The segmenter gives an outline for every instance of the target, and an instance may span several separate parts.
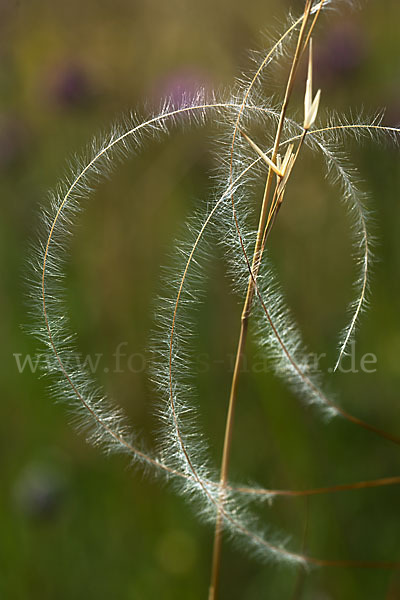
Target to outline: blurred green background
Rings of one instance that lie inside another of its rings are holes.
[[[54,404],[39,365],[35,374],[27,367],[19,373],[17,361],[42,350],[20,327],[29,322],[25,278],[31,243],[38,231],[38,208],[61,177],[68,157],[81,150],[92,137],[130,110],[145,114],[158,106],[163,96],[191,93],[200,85],[210,89],[225,89],[251,65],[246,50],[265,46],[269,32],[280,31],[289,7],[300,11],[304,3],[267,0],[245,4],[236,0],[194,1],[127,0],[0,2],[0,193],[2,208],[0,223],[1,314],[0,521],[0,599],[205,599],[207,595],[213,531],[198,522],[192,510],[172,490],[129,469],[125,458],[103,456],[74,431],[64,407]],[[149,144],[140,156],[128,160],[97,192],[88,205],[72,243],[67,275],[68,303],[80,353],[102,356],[97,378],[123,407],[148,444],[152,444],[154,395],[142,362],[147,360],[154,299],[160,290],[159,276],[187,216],[211,190],[208,178],[216,164],[211,150],[214,128],[173,133],[166,142]],[[399,154],[390,144],[383,147],[367,142],[361,148],[350,142],[349,151],[369,191],[377,242],[370,311],[363,317],[356,348],[356,360],[370,351],[378,357],[376,373],[327,373],[334,360],[338,333],[347,320],[345,308],[352,297],[353,267],[347,218],[335,190],[324,181],[319,162],[306,153],[295,176],[296,183],[270,242],[286,295],[312,352],[328,353],[322,364],[329,387],[347,410],[392,433],[399,432],[400,326],[398,313],[400,253]],[[259,360],[250,339],[246,372],[242,378],[233,442],[232,475],[238,481],[255,481],[272,488],[306,488],[399,474],[397,447],[339,419],[326,425],[313,410],[307,410],[270,373],[259,372]],[[316,86],[324,88],[320,122],[326,110],[364,107],[367,113],[386,106],[386,124],[400,122],[399,3],[364,2],[361,12],[344,11],[322,17],[316,37]],[[399,489],[395,487],[317,497],[308,502],[309,523],[304,549],[312,556],[335,559],[399,560]],[[297,573],[257,563],[228,543],[224,545],[221,598],[254,600],[259,598],[312,599],[400,598],[400,577],[388,571],[321,568],[307,573],[297,592]],[[198,314],[197,363],[201,419],[217,465],[221,451],[226,406],[241,305],[231,294],[221,249],[215,248],[205,301]],[[291,549],[301,551],[306,509],[304,499],[280,500],[260,511],[263,521],[292,536]],[[123,352],[133,356],[133,368],[114,369],[116,347],[123,342]],[[302,86],[297,88],[294,101],[301,108]],[[286,72],[287,64],[276,75],[279,84]]]

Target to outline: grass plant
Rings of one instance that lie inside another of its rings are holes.
[[[269,244],[273,243],[271,236],[283,205],[288,210],[297,193],[291,179],[306,150],[323,156],[327,177],[339,188],[352,222],[355,258],[359,271],[354,300],[349,310],[349,322],[342,332],[335,369],[339,366],[353,340],[360,316],[367,304],[371,256],[370,219],[357,173],[342,150],[347,138],[388,138],[396,145],[400,135],[400,129],[384,126],[379,115],[370,120],[339,118],[334,112],[330,115],[323,89],[314,92],[312,36],[322,13],[341,4],[333,0],[306,0],[302,15],[290,21],[285,31],[260,60],[254,73],[241,79],[228,97],[207,97],[201,92],[194,98],[184,98],[178,107],[167,100],[159,113],[143,121],[133,116],[112,128],[109,134],[91,143],[83,157],[75,160],[43,211],[43,230],[34,265],[36,276],[33,297],[39,319],[36,332],[47,347],[51,361],[52,396],[68,404],[79,429],[84,431],[89,441],[109,452],[123,452],[134,464],[175,484],[175,489],[194,504],[197,515],[215,529],[209,592],[209,600],[218,598],[223,540],[224,535],[261,560],[295,566],[337,566],[396,569],[400,564],[395,561],[325,559],[294,551],[279,535],[257,519],[251,505],[282,496],[305,496],[400,484],[399,476],[300,490],[275,490],[229,482],[229,468],[234,429],[235,406],[238,401],[238,388],[250,325],[277,376],[283,380],[304,403],[316,406],[316,416],[328,427],[332,418],[342,418],[398,446],[400,438],[349,412],[325,391],[323,378],[309,356],[270,263]],[[214,196],[206,201],[190,223],[190,236],[176,247],[181,262],[165,275],[166,297],[159,300],[154,337],[153,377],[158,395],[157,415],[161,423],[158,449],[148,452],[116,403],[106,397],[91,375],[78,367],[70,371],[68,358],[74,347],[74,338],[69,329],[62,283],[71,235],[88,198],[119,163],[138,152],[148,139],[162,140],[173,128],[203,125],[209,121],[218,123],[220,169]],[[220,470],[211,461],[208,445],[198,423],[191,361],[194,351],[193,330],[196,316],[193,309],[201,300],[205,261],[214,243],[223,245],[234,290],[243,300],[235,362],[228,405]],[[273,62],[286,56],[290,58],[286,84],[280,98],[268,99],[265,77]],[[296,81],[301,77],[301,65],[307,64],[303,114],[299,122],[288,115]],[[256,231],[250,225],[254,211],[253,180],[265,180]]]

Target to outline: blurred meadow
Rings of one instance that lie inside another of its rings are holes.
[[[85,600],[113,598],[124,600],[200,600],[207,597],[213,533],[172,489],[130,468],[125,457],[106,457],[73,430],[65,406],[54,404],[37,354],[43,350],[22,326],[30,326],[26,278],[31,243],[39,229],[39,207],[63,175],[69,156],[82,151],[91,138],[131,111],[144,116],[157,109],[166,95],[178,103],[182,93],[192,96],[198,87],[225,92],[242,72],[253,67],[247,50],[268,47],[269,34],[281,31],[289,8],[301,12],[303,1],[172,0],[22,1],[0,0],[0,196],[3,209],[0,221],[0,391],[0,600]],[[69,310],[79,353],[99,359],[96,378],[125,409],[133,425],[151,447],[157,427],[153,414],[155,396],[148,374],[150,333],[163,264],[168,264],[175,240],[182,236],[184,220],[211,191],[216,162],[215,127],[175,130],[168,139],[149,143],[138,156],[129,158],[90,199],[72,241],[66,283]],[[361,146],[349,141],[349,154],[362,175],[377,241],[370,308],[362,318],[354,353],[356,372],[329,373],[335,361],[338,333],[346,323],[346,307],[352,298],[354,274],[348,221],[337,190],[325,181],[321,161],[305,151],[269,243],[286,296],[311,351],[326,354],[321,363],[328,386],[346,410],[385,430],[400,432],[400,321],[399,317],[400,267],[400,153],[393,145],[365,141]],[[305,489],[399,474],[397,447],[338,418],[326,424],[313,409],[305,409],[261,361],[250,336],[235,422],[231,474],[234,481],[256,481],[268,488]],[[330,12],[321,18],[315,38],[315,86],[322,89],[320,124],[329,110],[371,114],[386,106],[385,125],[400,124],[399,6],[398,0],[360,2],[362,10]],[[263,520],[292,537],[291,548],[301,552],[306,514],[308,518],[305,552],[320,558],[400,561],[399,486],[299,499],[280,499],[259,509]],[[220,460],[228,395],[242,302],[231,293],[221,248],[216,246],[210,258],[205,299],[197,314],[196,373],[201,420],[217,466]],[[224,543],[221,599],[400,599],[400,575],[390,571],[325,567],[308,571],[297,593],[298,572],[259,564],[228,542]],[[358,367],[365,353],[377,355],[376,370],[367,374]],[[288,62],[283,60],[271,83],[276,94],[287,73]],[[301,116],[304,82],[302,73],[292,103]],[[257,210],[260,198],[249,198]],[[30,355],[34,369],[23,361]]]

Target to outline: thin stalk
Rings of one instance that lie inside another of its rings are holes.
[[[262,489],[258,489],[243,487],[230,488],[240,493],[272,497],[296,497],[309,496],[333,493],[345,491],[349,491],[395,485],[400,485],[400,476],[393,476],[372,480],[362,481],[346,484],[342,484],[325,487],[307,489],[303,490],[284,490]]]
[[[241,316],[241,325],[231,386],[226,423],[220,475],[220,501],[223,505],[224,497],[224,491],[227,482],[236,402],[240,371],[247,337],[249,318],[255,289],[253,278],[250,276],[245,300]],[[300,58],[304,48],[303,41],[307,23],[310,13],[312,1],[306,0],[303,18],[287,84],[277,129],[271,161],[275,162],[280,144],[284,122]],[[274,174],[270,167],[268,174],[261,209],[257,237],[252,260],[252,272],[257,276],[259,266],[262,255],[261,253],[268,211],[268,207]],[[223,521],[223,512],[219,510],[217,516],[214,538],[211,579],[209,591],[209,600],[216,600],[220,573]]]

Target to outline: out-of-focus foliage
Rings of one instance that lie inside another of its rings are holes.
[[[88,447],[69,425],[64,407],[54,406],[44,380],[26,366],[21,374],[17,364],[30,354],[35,365],[37,344],[20,329],[29,321],[24,282],[30,240],[36,236],[38,205],[63,174],[64,160],[126,111],[157,109],[163,96],[194,92],[198,86],[222,90],[251,65],[245,50],[263,45],[284,20],[290,3],[269,0],[248,6],[235,0],[187,1],[16,2],[0,3],[0,195],[3,203],[0,224],[1,393],[0,444],[0,597],[15,599],[200,599],[207,596],[212,535],[173,492],[127,469],[124,458],[108,458]],[[149,360],[148,343],[161,264],[168,262],[168,253],[197,200],[210,192],[209,176],[216,164],[210,149],[212,130],[174,133],[166,143],[149,145],[141,155],[126,162],[90,201],[72,245],[67,278],[68,302],[81,353],[101,356],[97,376],[151,444],[154,428],[152,413],[153,392],[144,368]],[[395,432],[399,430],[400,328],[398,313],[400,254],[399,151],[366,144],[361,148],[352,143],[351,152],[370,190],[378,240],[370,311],[363,317],[355,352],[356,368],[365,352],[377,355],[376,373],[328,373],[334,362],[337,332],[344,326],[353,273],[347,223],[336,194],[318,173],[320,164],[306,153],[269,244],[287,295],[312,352],[328,353],[320,364],[343,406],[378,426]],[[304,410],[258,359],[250,342],[241,388],[234,436],[232,474],[237,480],[256,479],[269,487],[305,488],[398,474],[397,448],[340,420],[325,425],[312,411]],[[367,113],[387,105],[385,124],[398,124],[400,117],[398,54],[399,3],[368,3],[361,12],[330,14],[321,19],[315,42],[315,84],[323,89],[322,107],[343,111],[364,106]],[[305,546],[307,553],[323,558],[400,559],[398,517],[399,489],[389,488],[312,498],[308,505],[309,523]],[[230,292],[220,251],[216,247],[204,306],[200,309],[197,365],[202,419],[217,462],[220,455],[227,398],[237,334],[240,305]],[[221,597],[233,599],[290,598],[298,576],[251,562],[226,544]],[[306,575],[303,598],[395,598],[399,593],[399,578],[389,572],[322,568]],[[306,508],[303,500],[281,500],[263,510],[263,518],[291,534],[300,551]],[[275,92],[286,74],[284,61],[271,82]],[[291,7],[300,11],[303,3],[297,0]],[[296,90],[300,108],[303,87]]]

